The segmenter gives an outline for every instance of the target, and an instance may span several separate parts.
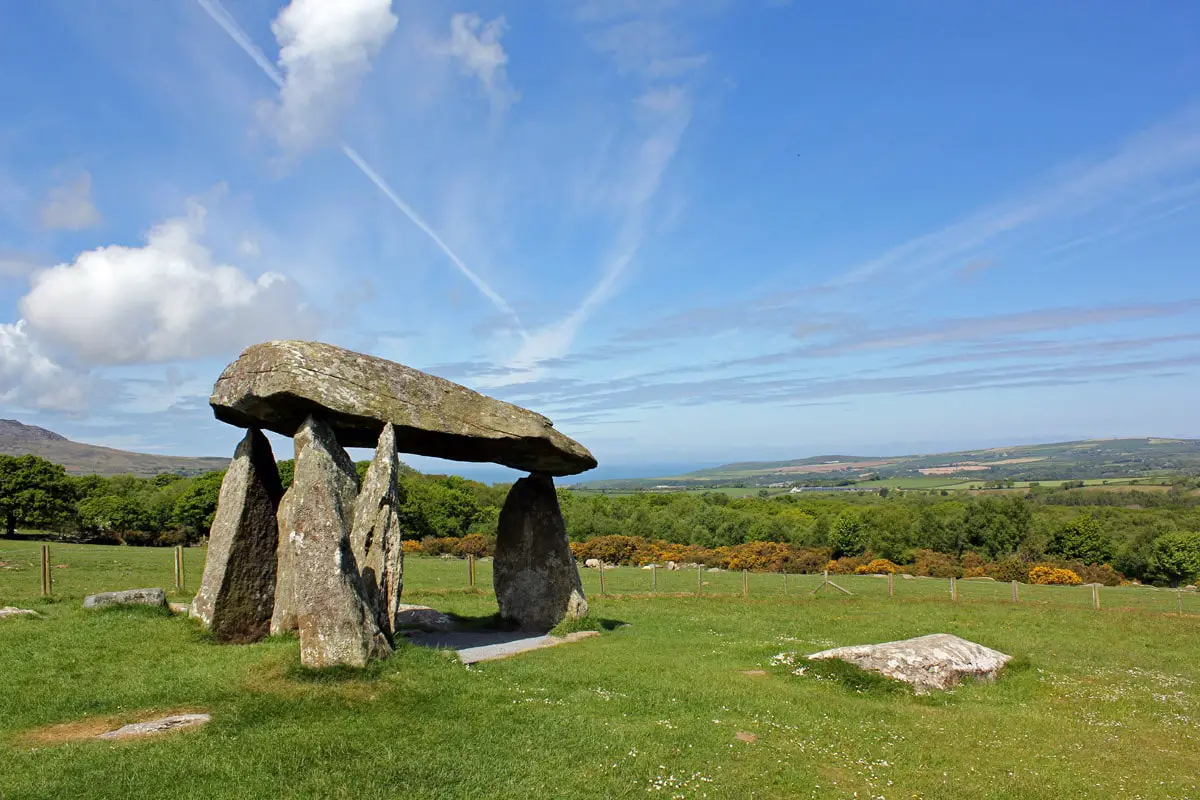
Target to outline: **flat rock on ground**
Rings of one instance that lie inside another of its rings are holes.
[[[13,607],[4,607],[0,609],[0,619],[22,616],[40,616],[37,611]]]
[[[146,588],[100,593],[84,597],[83,608],[96,608],[111,605],[146,605],[166,608],[167,604],[166,596],[164,590],[160,588]]]
[[[878,644],[843,647],[822,651],[808,656],[809,660],[839,659],[890,678],[911,684],[918,693],[951,688],[967,677],[985,681],[992,681],[1012,657],[1000,652],[949,634],[932,634],[905,640]]]
[[[586,448],[555,430],[549,419],[526,409],[485,396],[460,385],[390,361],[317,342],[275,341],[251,346],[221,374],[209,400],[217,419],[241,427],[261,427],[291,437],[310,413],[320,414],[332,427],[343,447],[374,447],[386,423],[395,424],[400,451],[461,461],[498,463],[517,469],[556,475],[573,475],[596,467],[596,460]]]
[[[99,739],[116,740],[149,736],[176,730],[203,725],[211,720],[210,714],[205,713],[175,715],[153,720],[127,725],[115,730],[99,734],[95,738]]]
[[[409,640],[418,646],[454,650],[462,663],[469,664],[502,659],[522,653],[579,641],[600,635],[598,631],[581,631],[568,634],[563,637],[515,632],[476,631],[478,632],[422,633],[410,635]]]
[[[397,630],[408,628],[430,631],[451,631],[456,628],[456,624],[452,618],[434,608],[420,605],[398,604],[395,613],[395,626]]]

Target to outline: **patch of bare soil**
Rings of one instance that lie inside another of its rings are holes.
[[[118,729],[128,724],[149,721],[168,716],[205,712],[192,708],[150,710],[129,714],[89,717],[79,720],[36,728],[17,735],[15,743],[19,747],[33,749],[84,740],[92,739],[101,734]]]

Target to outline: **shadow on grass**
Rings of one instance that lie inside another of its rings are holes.
[[[901,696],[914,696],[913,688],[907,684],[861,668],[856,665],[835,658],[807,661],[802,675],[804,679],[823,681],[832,683],[857,694],[880,697]]]
[[[476,616],[463,616],[448,614],[454,621],[459,631],[470,632],[519,632],[519,628],[513,621],[502,618],[498,612],[490,615]],[[611,631],[627,625],[624,621],[594,617],[586,617],[579,620],[564,620],[546,633],[558,636],[581,631]],[[537,635],[537,631],[531,631],[529,635]]]

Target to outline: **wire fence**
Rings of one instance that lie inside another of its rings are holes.
[[[1094,584],[1067,586],[1001,582],[986,578],[956,579],[905,576],[794,574],[687,568],[675,570],[622,566],[599,569],[580,567],[580,575],[587,597],[614,596],[693,595],[766,599],[824,594],[845,596],[971,603],[975,602],[1022,603],[1069,607],[1200,615],[1200,592],[1183,587],[1175,589],[1136,585],[1111,587]],[[473,585],[482,590],[492,589],[492,565],[490,559],[407,558],[405,568],[405,587],[449,589]],[[445,562],[461,565],[458,570],[445,570]],[[441,560],[444,566],[432,566]]]
[[[953,579],[906,576],[792,574],[689,568],[672,569],[624,566],[599,569],[580,567],[581,580],[587,597],[624,596],[644,597],[689,595],[757,599],[800,597],[815,595],[972,603],[982,602],[1031,604],[1200,616],[1200,594],[1193,586],[1173,589],[1137,585],[1113,587],[1096,585],[1064,586],[1001,582],[985,578]],[[183,599],[197,590],[201,577],[207,548],[138,548],[91,545],[28,545],[13,553],[0,544],[0,596],[21,597],[65,595],[156,585]],[[416,593],[476,589],[490,593],[493,583],[492,559],[416,557],[405,558],[404,585],[406,592]]]

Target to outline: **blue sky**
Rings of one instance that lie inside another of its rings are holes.
[[[1200,6],[1188,3],[790,3],[777,0],[585,0],[523,3],[360,0],[181,0],[169,3],[45,1],[0,7],[0,412],[80,440],[151,452],[216,455],[231,452],[240,432],[214,421],[205,401],[215,377],[247,345],[270,338],[315,338],[400,361],[545,413],[610,468],[632,470],[833,452],[884,453],[1119,435],[1198,436],[1194,401],[1200,385]]]

